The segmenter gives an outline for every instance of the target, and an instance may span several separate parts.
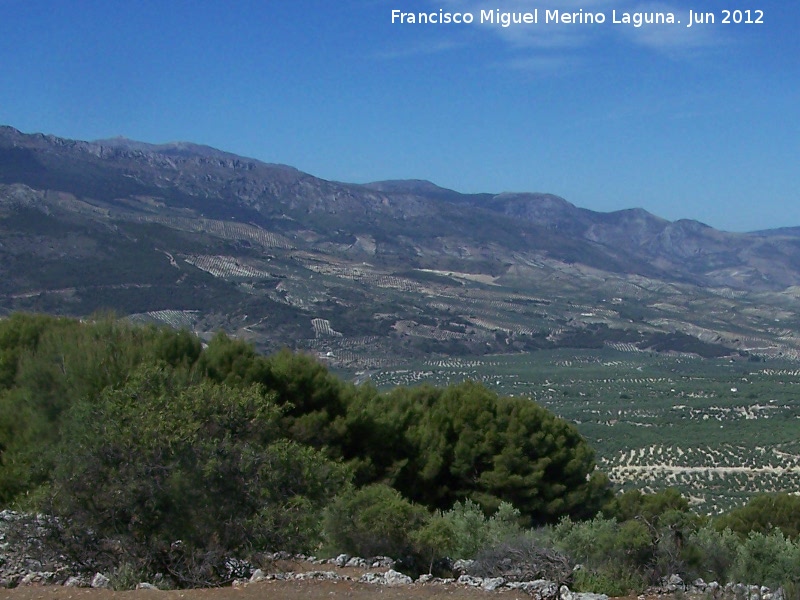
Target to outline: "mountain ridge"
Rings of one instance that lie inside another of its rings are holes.
[[[644,344],[655,335],[687,335],[720,351],[749,352],[755,345],[740,340],[753,337],[774,353],[794,353],[794,345],[762,327],[770,315],[794,315],[792,289],[800,284],[800,237],[791,232],[726,233],[689,219],[670,222],[639,208],[603,213],[579,207],[556,195],[540,193],[465,194],[422,180],[399,180],[358,184],[327,181],[285,165],[267,163],[188,142],[148,144],[122,138],[85,142],[0,128],[0,257],[5,263],[1,310],[40,309],[77,315],[106,306],[140,316],[172,309],[197,331],[224,327],[270,347],[287,343],[341,356],[360,353],[352,339],[374,337],[375,356],[516,351],[563,343]],[[75,261],[85,261],[96,274],[88,279],[77,276]]]

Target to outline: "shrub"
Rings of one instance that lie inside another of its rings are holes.
[[[318,542],[321,511],[328,499],[345,482],[344,470],[315,451],[281,439],[278,424],[281,412],[259,387],[236,390],[210,382],[193,383],[163,366],[141,366],[120,389],[107,388],[95,399],[88,399],[72,406],[65,416],[63,444],[57,456],[50,508],[70,524],[67,536],[91,530],[102,544],[115,540],[132,568],[170,573],[182,586],[225,581],[221,557],[266,549],[308,550]]]
[[[638,490],[630,490],[616,496],[604,507],[603,514],[607,517],[612,517],[621,522],[637,518],[643,520],[651,525],[656,526],[660,517],[670,511],[689,513],[689,503],[676,488],[668,488],[661,491],[650,494],[643,493]]]
[[[619,524],[615,519],[605,519],[599,516],[590,521],[576,522],[564,518],[553,530],[552,535],[554,545],[583,567],[576,573],[575,586],[580,591],[589,591],[614,595],[625,595],[632,590],[640,590],[645,587],[647,578],[645,574],[654,556],[653,540],[649,528],[637,519]]]
[[[614,566],[610,565],[596,570],[580,569],[574,572],[572,587],[574,591],[601,594],[605,594],[611,597],[619,597],[631,595],[639,592],[645,588],[647,584],[646,580],[640,573],[627,569],[620,565]]]
[[[397,491],[383,484],[374,484],[357,490],[351,490],[335,499],[325,510],[324,519],[324,530],[326,538],[331,547],[338,551],[364,557],[384,555],[398,558],[414,552],[413,534],[425,524],[429,514],[425,509],[408,501]]]
[[[541,544],[532,536],[521,536],[483,550],[479,553],[469,570],[471,574],[480,577],[502,577],[511,581],[529,581],[544,579],[555,582],[558,586],[569,581],[573,570],[573,563],[565,554]]]
[[[431,574],[437,558],[453,555],[456,546],[457,534],[453,524],[439,514],[429,519],[427,523],[415,531],[410,536],[416,551],[428,561],[428,573]]]
[[[800,581],[800,545],[793,543],[781,532],[776,530],[768,534],[752,532],[744,542],[740,545],[732,571],[732,578],[739,582],[776,587],[780,585],[797,585]]]
[[[720,530],[728,528],[742,536],[746,536],[751,532],[769,533],[774,528],[780,529],[785,536],[794,539],[800,538],[800,496],[784,493],[771,495],[759,495],[752,499],[744,506],[732,510],[715,520],[715,526]]]
[[[453,533],[453,543],[450,550],[452,558],[474,558],[481,550],[495,545],[510,538],[520,536],[523,530],[519,527],[520,512],[508,503],[502,503],[498,509],[491,517],[487,518],[480,506],[469,500],[462,502],[456,502],[451,510],[439,514],[434,520],[440,519],[448,523]]]
[[[52,449],[60,441],[62,416],[74,403],[96,397],[104,388],[120,386],[138,364],[161,360],[173,367],[187,370],[199,357],[201,350],[200,341],[188,332],[135,326],[106,315],[85,323],[72,319],[36,315],[16,314],[0,321],[0,504],[25,501],[41,486],[49,482],[53,470]]]
[[[739,538],[729,529],[719,531],[709,526],[705,526],[692,533],[687,541],[687,555],[688,565],[692,569],[694,577],[700,577],[707,581],[726,582],[730,580],[730,573],[736,558],[739,545]]]
[[[598,517],[592,520],[583,522],[574,522],[568,518],[561,521],[553,530],[553,539],[556,546],[565,552],[576,561],[590,568],[597,568],[623,565],[629,568],[640,570],[652,559],[652,549],[653,541],[647,527],[639,521],[627,521],[621,524],[614,519],[605,519]]]
[[[689,562],[692,552],[691,547],[687,544],[687,540],[696,529],[698,522],[698,517],[686,510],[669,509],[659,515],[657,519],[648,528],[653,538],[654,552],[650,577],[652,582],[656,583],[663,578],[674,574],[687,575]]]
[[[122,563],[113,570],[110,575],[109,582],[112,589],[116,591],[134,590],[138,584],[148,579],[148,574],[144,572],[131,563]]]

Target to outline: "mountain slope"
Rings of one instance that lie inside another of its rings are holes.
[[[667,222],[640,209],[595,213],[548,194],[462,194],[422,181],[393,181],[359,185],[321,180],[288,166],[270,164],[190,143],[151,145],[120,138],[91,142],[73,141],[0,127],[0,307],[81,314],[104,308],[210,332],[222,326],[271,349],[285,344],[318,351],[343,364],[378,365],[402,356],[512,351],[560,345],[594,346],[608,344],[665,348],[687,349],[710,355],[752,350],[792,355],[796,347],[784,330],[793,325],[796,300],[792,286],[800,286],[800,238],[792,233],[737,234],[718,231],[694,221]]]

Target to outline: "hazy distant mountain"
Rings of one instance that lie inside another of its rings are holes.
[[[795,230],[741,234],[722,232],[692,220],[670,222],[638,209],[601,213],[579,208],[556,196],[545,194],[462,194],[425,181],[387,181],[362,185],[325,181],[284,165],[268,164],[192,143],[148,144],[121,138],[84,143],[0,127],[0,306],[5,310],[23,309],[82,314],[103,308],[207,331],[222,327],[250,337],[267,348],[288,344],[322,352],[343,363],[370,364],[422,353],[464,354],[566,345],[617,345],[718,354],[731,351],[793,354],[795,343],[784,334],[794,320],[795,298],[792,286],[800,285],[800,234]]]

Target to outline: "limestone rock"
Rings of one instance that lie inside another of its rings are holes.
[[[252,583],[260,581],[267,579],[267,575],[260,569],[256,569],[251,576],[249,580],[251,584]]]
[[[502,577],[496,577],[494,578],[484,578],[481,586],[484,590],[491,591],[495,591],[506,583],[506,580]]]
[[[483,583],[483,579],[482,578],[464,574],[459,577],[456,582],[461,585],[465,585],[471,587],[481,587]]]
[[[348,567],[363,568],[367,567],[367,562],[365,559],[358,557],[352,557],[346,562],[345,566]]]
[[[110,582],[109,578],[102,574],[98,572],[96,573],[91,582],[90,587],[93,588],[110,589]]]
[[[139,590],[150,590],[159,591],[159,588],[152,584],[147,582],[141,582],[137,584],[136,589]]]
[[[375,585],[384,583],[384,577],[382,573],[368,572],[362,575],[359,580],[359,583],[371,584]]]
[[[413,583],[413,579],[410,577],[397,571],[391,569],[385,573],[383,578],[386,585],[392,586],[397,585],[408,585]]]
[[[351,557],[349,555],[345,554],[341,554],[334,559],[334,564],[335,564],[339,567],[344,567],[347,563]]]

